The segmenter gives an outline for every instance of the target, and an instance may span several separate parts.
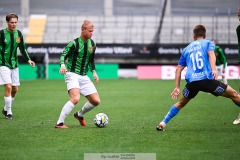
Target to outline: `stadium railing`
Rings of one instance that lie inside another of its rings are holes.
[[[95,29],[93,38],[95,39],[97,43],[136,43],[140,44],[145,43],[152,43],[155,35],[159,26],[160,17],[156,15],[157,16],[135,16],[131,15],[127,16],[72,16],[66,15],[60,16],[48,15],[46,19],[46,23],[44,32],[43,37],[43,43],[66,43],[75,38],[79,36],[81,31],[81,24],[84,19],[91,19],[95,25]],[[218,40],[218,43],[231,44],[237,44],[236,27],[240,24],[236,16],[166,16],[164,19],[162,28],[160,36],[160,43],[188,43],[193,40],[192,34],[192,30],[194,26],[198,24],[202,24],[206,26],[207,30],[207,38],[210,39],[214,38]],[[29,30],[28,23],[29,19],[25,17],[19,17],[19,21],[18,28],[23,31],[26,37]],[[0,16],[0,27],[1,29],[6,27],[5,16]]]

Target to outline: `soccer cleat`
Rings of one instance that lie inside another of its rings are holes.
[[[3,108],[2,113],[4,116],[7,116],[7,110],[6,112]]]
[[[234,121],[233,124],[240,124],[240,112],[239,115]]]
[[[156,128],[157,131],[165,131],[163,126],[161,125],[163,124],[159,124]]]
[[[56,125],[55,128],[59,128],[63,129],[68,128],[67,126],[62,123],[60,123]]]
[[[11,114],[7,114],[9,115],[6,115],[6,119],[11,120],[12,120],[13,116]]]
[[[79,117],[77,111],[74,115],[74,116],[79,122],[82,126],[86,126],[87,125],[83,117]]]

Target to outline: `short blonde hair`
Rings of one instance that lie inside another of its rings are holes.
[[[85,29],[90,26],[94,26],[92,21],[88,20],[84,20],[82,25],[82,29]]]

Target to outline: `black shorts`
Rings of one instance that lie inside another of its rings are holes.
[[[227,85],[217,80],[211,80],[205,79],[207,80],[196,81],[189,83],[186,84],[184,89],[183,90],[183,96],[190,99],[195,97],[198,93],[200,91],[201,91],[213,94],[213,95],[218,96],[222,95],[222,93],[224,93],[227,87]]]

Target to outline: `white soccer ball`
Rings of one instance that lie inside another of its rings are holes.
[[[102,113],[99,113],[95,115],[94,119],[94,123],[97,127],[101,128],[105,127],[108,123],[109,119],[108,121],[108,116],[106,114]]]

